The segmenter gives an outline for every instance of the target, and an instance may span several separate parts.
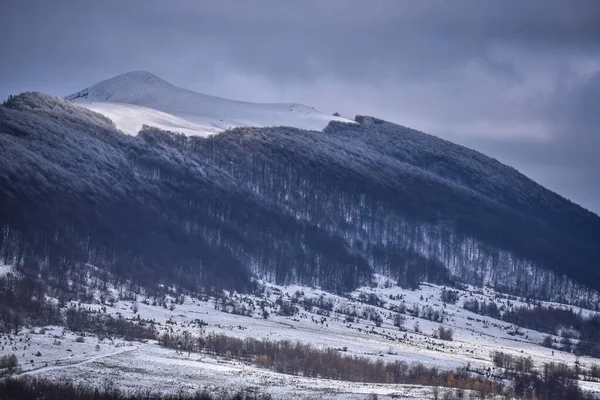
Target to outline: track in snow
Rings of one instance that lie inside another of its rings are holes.
[[[56,365],[44,367],[39,368],[21,373],[20,375],[33,375],[44,372],[48,372],[58,370],[80,366],[86,364],[92,363],[101,359],[111,357],[122,354],[128,352],[132,352],[137,350],[142,346],[131,346],[133,347],[124,348],[118,351],[107,354],[100,355],[92,357],[86,360],[69,364],[61,365]]]

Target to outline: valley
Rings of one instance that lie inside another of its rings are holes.
[[[233,357],[187,351],[178,344],[174,350],[161,345],[161,335],[188,335],[192,338],[221,334],[242,339],[300,342],[318,349],[333,349],[345,356],[365,357],[373,362],[419,364],[445,371],[463,370],[509,388],[510,382],[505,375],[506,370],[493,364],[492,353],[497,351],[517,357],[532,357],[534,371],[540,371],[544,363],[563,363],[581,368],[580,387],[592,393],[600,393],[600,377],[586,376],[598,360],[561,351],[560,336],[552,335],[553,348],[543,347],[544,333],[522,328],[501,320],[475,314],[463,308],[465,301],[493,302],[504,309],[535,306],[530,302],[486,289],[468,287],[457,291],[457,303],[444,303],[441,298],[444,287],[426,284],[414,290],[400,288],[380,275],[375,287],[362,287],[344,296],[333,295],[315,288],[296,286],[279,286],[259,281],[256,294],[224,292],[217,295],[188,296],[170,288],[171,294],[154,297],[127,286],[95,291],[91,303],[76,302],[65,304],[65,310],[72,308],[123,318],[135,324],[142,323],[156,331],[156,340],[126,340],[97,334],[85,326],[76,332],[68,328],[55,326],[22,329],[19,335],[1,335],[2,355],[15,353],[19,362],[18,375],[31,375],[52,380],[71,379],[101,388],[108,380],[113,385],[130,390],[159,390],[163,392],[210,390],[235,392],[241,390],[268,394],[274,397],[309,399],[317,396],[329,399],[364,398],[374,394],[383,399],[432,398],[432,387],[410,384],[386,384],[351,382],[286,374]],[[440,325],[451,329],[451,340],[440,340],[436,333]],[[430,309],[439,313],[441,322],[431,320],[426,312]],[[401,326],[394,326],[398,308],[403,310]],[[100,287],[101,283],[89,275],[90,287]],[[562,305],[544,302],[543,307],[566,307]],[[454,393],[450,386],[435,389]],[[592,315],[594,311],[581,309],[581,314]]]

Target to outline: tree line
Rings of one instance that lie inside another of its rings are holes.
[[[139,389],[131,391],[119,389],[113,385],[107,385],[97,388],[64,380],[49,380],[28,377],[24,378],[10,378],[0,380],[0,400],[66,400],[188,400],[270,400],[271,396],[267,394],[258,394],[243,390],[232,395],[214,394],[206,390],[188,394],[184,393],[170,394],[161,393],[150,390]]]
[[[587,317],[575,312],[570,308],[566,309],[564,308],[536,306],[532,307],[522,306],[505,311],[501,319],[521,327],[547,333],[553,335],[557,335],[562,333],[563,337],[561,341],[563,351],[572,352],[581,355],[588,355],[596,358],[600,358],[600,316],[597,312]],[[569,332],[560,332],[565,330],[565,328],[576,331],[579,339],[573,347]],[[549,342],[545,341],[545,345],[549,347],[553,347],[552,341]]]
[[[318,349],[309,344],[284,340],[280,341],[260,340],[250,338],[240,339],[221,334],[208,334],[196,336],[187,331],[180,333],[163,333],[159,339],[160,345],[186,352],[202,352],[227,358],[243,360],[280,373],[310,377],[340,380],[352,382],[384,383],[391,384],[412,384],[447,387],[473,390],[487,394],[502,392],[502,388],[496,383],[473,376],[465,370],[444,371],[434,367],[427,367],[420,363],[409,364],[403,361],[385,362],[381,360],[374,361],[365,357],[345,355],[343,351],[331,348]]]

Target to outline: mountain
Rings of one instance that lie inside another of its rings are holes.
[[[106,80],[68,96],[68,99],[108,117],[115,122],[118,128],[124,132],[135,135],[144,124],[189,135],[197,135],[204,136],[214,134],[231,128],[245,126],[291,126],[304,129],[321,130],[332,120],[350,122],[343,118],[324,114],[311,107],[300,104],[286,104],[282,103],[264,104],[230,100],[206,95],[176,87],[148,72],[139,71],[128,73]]]
[[[300,283],[342,293],[370,282],[374,273],[385,275],[404,287],[416,287],[422,280],[442,284],[488,285],[509,293],[575,303],[598,304],[600,247],[600,218],[530,180],[516,170],[482,154],[435,137],[371,117],[358,116],[355,122],[332,121],[322,132],[286,127],[242,127],[206,137],[187,136],[146,127],[136,136],[122,134],[108,118],[66,100],[35,93],[24,93],[9,100],[0,110],[0,254],[5,265],[17,264],[29,257],[41,260],[54,273],[48,273],[48,284],[64,285],[75,279],[79,266],[91,264],[147,286],[171,282],[196,291],[201,287],[223,287],[250,290],[254,276],[281,284]],[[140,88],[133,97],[119,93],[118,101],[146,96]]]

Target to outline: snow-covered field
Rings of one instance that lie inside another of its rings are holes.
[[[96,353],[85,361],[77,361],[70,364],[44,367],[24,373],[51,379],[61,379],[66,378],[91,385],[101,386],[108,382],[122,389],[144,389],[172,393],[183,391],[193,392],[204,389],[213,392],[233,393],[242,390],[269,393],[275,398],[297,399],[312,398],[317,394],[324,399],[340,399],[372,394],[385,395],[395,398],[428,398],[431,388],[409,385],[387,385],[354,383],[331,380],[308,378],[281,374],[255,367],[241,362],[225,360],[194,353],[189,354],[163,348],[154,343],[131,343],[125,347],[107,346],[107,351]]]
[[[113,120],[118,128],[124,132],[133,135],[137,134],[144,124],[188,135],[208,136],[234,127],[247,126],[267,127],[272,126],[287,126],[320,131],[332,120],[354,122],[344,118],[324,114],[313,108],[301,104],[289,103],[254,103],[230,100],[197,93],[176,87],[147,72],[131,72],[104,81],[67,97],[80,105],[102,114]]]
[[[119,300],[112,306],[98,303],[81,306],[97,309],[105,306],[107,313],[131,318],[138,317],[155,321],[159,333],[188,331],[195,336],[212,332],[243,338],[302,341],[318,348],[334,348],[349,354],[390,362],[399,360],[447,369],[466,368],[482,372],[489,368],[496,372],[490,356],[491,351],[497,350],[517,356],[532,356],[536,368],[547,362],[563,362],[573,366],[576,359],[574,354],[546,348],[539,344],[546,334],[521,328],[515,335],[516,327],[508,323],[472,313],[463,309],[462,304],[468,299],[495,301],[499,306],[514,307],[527,304],[519,300],[503,298],[489,289],[459,291],[460,300],[455,304],[443,303],[440,299],[441,287],[425,284],[415,291],[394,287],[359,288],[348,297],[340,297],[314,288],[265,284],[261,295],[226,294],[230,304],[224,311],[215,309],[214,298],[199,299],[185,296],[183,304],[174,304],[174,308],[153,304],[155,299],[139,295],[136,302]],[[1,337],[2,354],[16,354],[24,373],[55,379],[72,378],[98,386],[109,380],[124,388],[149,388],[170,391],[226,388],[230,390],[248,388],[290,398],[291,387],[295,398],[360,398],[371,393],[396,398],[428,398],[431,388],[407,385],[362,384],[284,375],[243,363],[204,354],[182,353],[161,347],[154,342],[143,343],[85,337],[83,343],[76,341],[77,335],[57,326],[44,329],[24,330],[19,336]],[[403,332],[393,324],[391,308],[401,304],[408,309],[427,307],[444,313],[444,325],[453,329],[453,341],[437,340],[433,335],[440,323],[407,315]],[[301,305],[302,299],[320,297],[332,303],[333,310],[328,317],[316,308],[305,310]],[[370,320],[358,317],[351,323],[340,310],[355,310],[359,316],[365,309],[379,314],[383,320],[380,327]],[[293,302],[299,306],[299,312],[292,316],[277,315],[277,299]],[[251,316],[233,314],[231,303],[245,306]],[[385,303],[378,306],[364,303],[364,299],[372,293]],[[581,387],[600,394],[600,384],[581,381]],[[597,360],[581,356],[580,364],[586,369]],[[257,305],[261,303],[269,315],[266,319]],[[119,294],[113,289],[115,299]],[[582,310],[586,314],[594,311]]]

